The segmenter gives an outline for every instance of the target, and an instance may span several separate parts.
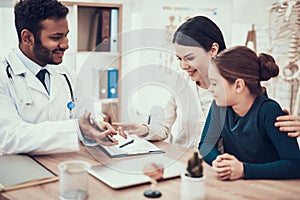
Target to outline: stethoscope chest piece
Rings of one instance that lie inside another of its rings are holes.
[[[70,113],[70,119],[73,118],[72,111],[72,110],[75,106],[75,103],[72,101],[71,101],[67,103],[67,108],[69,109]]]
[[[75,107],[75,103],[71,101],[67,103],[67,107],[70,111]]]

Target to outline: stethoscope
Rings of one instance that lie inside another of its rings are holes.
[[[33,101],[32,96],[25,78],[25,73],[20,74],[20,76],[22,79],[24,83],[25,86],[26,84],[26,91],[28,95],[24,98],[23,98],[20,96],[21,92],[16,85],[11,74],[12,73],[12,69],[8,61],[6,60],[7,65],[6,70],[7,76],[10,80],[19,99],[19,100],[27,106],[29,106],[33,105]],[[64,78],[65,77],[67,84],[68,85],[71,97],[71,101],[67,103],[67,108],[69,109],[70,113],[70,119],[73,118],[72,110],[75,106],[75,100],[71,84],[66,74],[63,74]]]

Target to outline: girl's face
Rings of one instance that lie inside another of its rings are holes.
[[[180,63],[181,68],[186,71],[193,81],[200,81],[204,79],[206,82],[208,79],[208,68],[210,60],[210,57],[207,52],[203,49],[199,47],[191,46],[187,46],[176,44],[174,44],[176,55]]]
[[[225,78],[223,78],[219,72],[219,71],[215,65],[211,64],[209,67],[208,71],[208,75],[210,83],[209,90],[213,95],[217,105],[220,106],[232,106],[234,103],[235,95],[234,84],[230,84]]]

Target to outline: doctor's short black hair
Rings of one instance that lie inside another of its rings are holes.
[[[56,0],[21,0],[16,3],[14,8],[15,22],[15,26],[17,31],[19,42],[21,42],[21,33],[23,29],[28,29],[36,38],[42,27],[40,22],[47,19],[62,19],[66,17],[69,11],[68,8],[61,3]]]

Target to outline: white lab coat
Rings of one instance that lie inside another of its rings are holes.
[[[50,77],[50,96],[48,95],[41,82],[36,78],[34,74],[27,69],[18,57],[14,51],[11,51],[6,58],[1,60],[0,67],[0,154],[23,153],[39,154],[75,151],[79,150],[78,129],[78,120],[69,118],[70,114],[66,104],[71,100],[70,90],[63,74],[67,75],[73,88],[75,81],[75,73],[72,73],[71,70],[61,66],[54,66],[49,69]],[[32,106],[22,103],[19,96],[24,97],[29,95],[27,90],[29,89],[33,102]],[[18,89],[16,90],[8,77],[6,72],[7,66],[6,60],[9,62],[12,71],[11,74],[15,84]],[[76,102],[73,113],[75,117],[82,113],[83,107]],[[25,78],[19,75],[25,72]]]

